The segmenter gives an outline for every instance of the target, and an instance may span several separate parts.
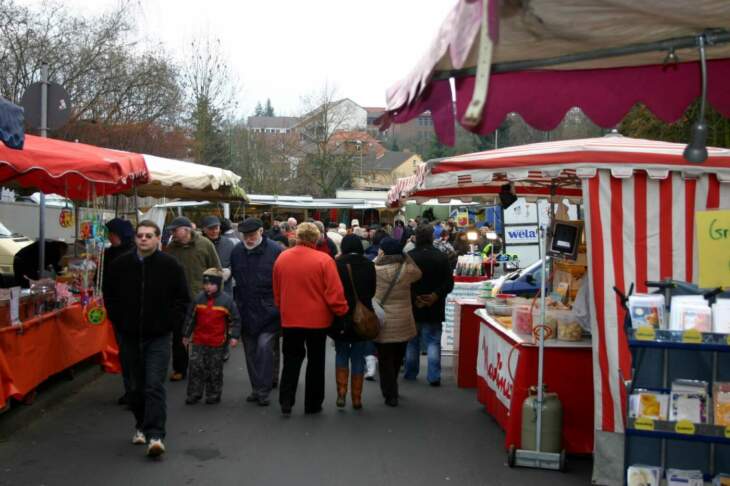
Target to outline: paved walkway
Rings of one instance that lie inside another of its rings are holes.
[[[334,405],[334,372],[329,372],[324,414],[304,417],[300,397],[291,418],[282,418],[276,405],[265,408],[243,402],[249,389],[240,346],[227,364],[222,404],[184,406],[185,382],[168,384],[168,453],[159,461],[149,461],[144,455],[144,447],[129,444],[133,430],[132,414],[113,403],[120,393],[120,378],[106,374],[0,445],[0,485],[241,485],[315,485],[380,486],[477,485],[590,484],[590,459],[571,460],[569,473],[506,468],[502,447],[503,433],[477,402],[474,390],[459,390],[451,378],[451,370],[445,369],[442,388],[431,388],[422,381],[401,385],[401,406],[393,410],[383,404],[377,383],[365,382],[364,410],[337,410]],[[334,350],[328,345],[328,370],[333,370]]]

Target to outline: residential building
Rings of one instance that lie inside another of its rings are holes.
[[[413,151],[422,151],[424,147],[430,143],[434,135],[434,130],[432,116],[428,110],[417,117],[403,124],[393,124],[386,130],[381,132],[379,126],[375,125],[375,121],[385,112],[385,108],[379,107],[367,107],[367,118],[368,122],[367,129],[368,133],[381,140],[388,146],[396,145],[401,149],[407,148]]]
[[[267,116],[249,116],[247,122],[247,126],[250,131],[254,133],[275,134],[286,134],[291,133],[294,128],[301,119],[297,117],[275,116],[271,117]]]
[[[352,167],[353,187],[360,189],[381,189],[390,188],[400,178],[409,176],[415,173],[418,166],[423,161],[420,155],[407,151],[387,151],[377,152],[373,150],[367,156],[363,156],[359,162],[356,160]]]
[[[334,132],[361,131],[366,130],[367,122],[367,113],[364,108],[348,98],[344,98],[321,106],[303,116],[295,126],[296,130],[300,132],[302,139],[317,140],[324,140],[330,137]]]

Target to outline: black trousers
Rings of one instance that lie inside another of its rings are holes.
[[[172,335],[172,367],[174,372],[183,374],[183,376],[187,376],[189,360],[188,352],[182,341],[182,330],[183,324],[182,322],[174,327]]]
[[[397,342],[395,343],[376,343],[378,354],[378,360],[381,391],[385,399],[394,398],[398,398],[398,375],[406,352],[407,342]]]
[[[282,333],[283,343],[282,347],[283,363],[283,369],[279,387],[279,403],[284,407],[290,407],[294,405],[301,367],[305,356],[307,361],[305,380],[305,412],[318,412],[324,400],[326,338],[327,338],[326,329],[283,328]]]
[[[167,418],[165,381],[170,359],[170,334],[145,338],[120,333],[120,359],[122,367],[128,375],[130,388],[128,394],[129,405],[135,417],[137,430],[141,430],[148,439],[163,439],[166,434],[166,418]]]

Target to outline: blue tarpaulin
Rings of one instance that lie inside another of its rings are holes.
[[[0,139],[6,145],[11,148],[18,149],[22,149],[24,142],[24,112],[23,108],[12,103],[0,97]]]

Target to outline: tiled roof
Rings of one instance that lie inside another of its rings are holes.
[[[273,117],[261,116],[250,116],[247,121],[248,128],[266,128],[289,129],[295,126],[300,119],[296,117],[291,117],[277,116]]]

